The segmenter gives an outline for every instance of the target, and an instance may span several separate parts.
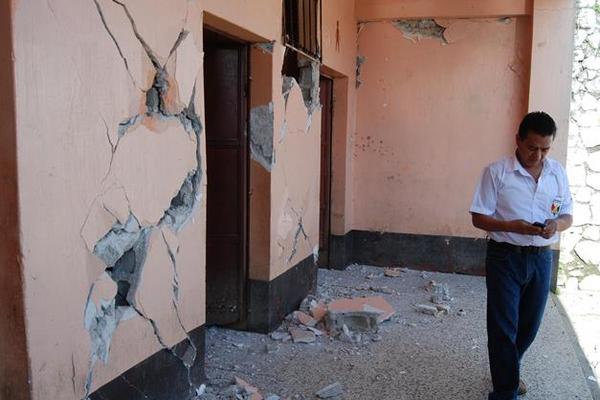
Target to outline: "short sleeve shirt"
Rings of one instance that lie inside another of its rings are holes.
[[[545,159],[542,171],[537,183],[514,156],[493,163],[485,168],[474,195],[470,212],[491,216],[502,221],[521,219],[531,223],[539,222],[543,223],[549,219],[554,219],[565,214],[572,214],[573,205],[566,172],[560,163],[551,159]],[[489,232],[489,238],[499,242],[507,242],[515,245],[526,246],[545,246],[556,242],[560,239],[558,233],[549,239],[533,235],[525,235],[509,232]]]

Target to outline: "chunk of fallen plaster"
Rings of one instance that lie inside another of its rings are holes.
[[[436,308],[443,314],[449,315],[450,311],[450,306],[446,304],[436,304]]]
[[[326,324],[331,333],[335,335],[345,333],[347,328],[348,330],[360,332],[377,332],[378,328],[378,318],[380,314],[376,312],[362,311],[351,311],[337,312],[329,311]]]
[[[442,304],[446,302],[452,301],[449,290],[448,285],[443,283],[439,283],[434,281],[430,281],[426,286],[426,288],[431,294],[431,302],[435,304]]]
[[[312,307],[317,304],[317,298],[313,295],[308,295],[307,297],[303,299],[301,303],[300,302],[299,310],[305,312],[305,313],[309,313]]]
[[[306,331],[301,329],[292,327],[289,330],[290,333],[295,344],[296,343],[313,343],[316,339],[316,337],[314,333],[310,331]]]
[[[346,299],[341,299],[335,300],[328,305],[328,312],[349,312],[374,311],[379,314],[378,319],[377,319],[379,323],[383,322],[391,318],[395,313],[394,309],[382,296],[378,296],[374,297],[370,297]]]
[[[403,272],[399,269],[401,268],[385,268],[384,271],[384,275],[387,277],[400,277],[402,273]]]
[[[323,302],[319,302],[313,306],[311,305],[310,313],[313,319],[319,322],[324,318],[327,313],[327,307]]]
[[[338,397],[343,395],[343,389],[342,385],[338,382],[336,382],[321,389],[315,393],[316,396],[321,399],[328,399]]]
[[[436,306],[432,306],[424,304],[419,304],[415,305],[415,307],[419,312],[438,317],[441,313],[441,312]]]
[[[275,331],[270,334],[271,339],[284,342],[289,341],[291,338],[290,334],[286,332],[280,331]]]
[[[249,400],[261,400],[264,398],[260,394],[257,388],[253,386],[247,382],[237,377],[235,377],[235,382],[236,386],[248,397],[243,397]]]
[[[301,311],[294,311],[293,316],[294,321],[308,327],[314,327],[317,323],[318,322],[309,315]]]

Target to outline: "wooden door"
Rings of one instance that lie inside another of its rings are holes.
[[[320,211],[319,260],[318,262],[319,266],[328,266],[329,262],[329,246],[330,230],[331,208],[331,163],[332,141],[333,92],[333,80],[322,76],[320,79],[320,99],[322,107],[321,132],[321,156],[320,199]]]
[[[247,137],[245,133],[247,117],[247,47],[208,30],[204,30],[204,45],[205,123],[207,154],[207,229],[206,262],[207,324],[229,325],[239,322],[244,314],[244,301],[247,265],[247,199],[248,185],[247,172],[248,152]]]

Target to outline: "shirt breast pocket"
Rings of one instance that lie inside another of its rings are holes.
[[[543,214],[549,218],[556,218],[560,213],[563,202],[562,193],[556,177],[552,176],[543,183],[540,188],[540,198],[541,202],[540,207],[542,208]]]

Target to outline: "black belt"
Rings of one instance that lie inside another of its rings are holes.
[[[521,254],[539,254],[549,250],[551,246],[521,246],[515,245],[505,242],[497,242],[493,240],[488,240],[488,246],[493,248],[500,249]]]

